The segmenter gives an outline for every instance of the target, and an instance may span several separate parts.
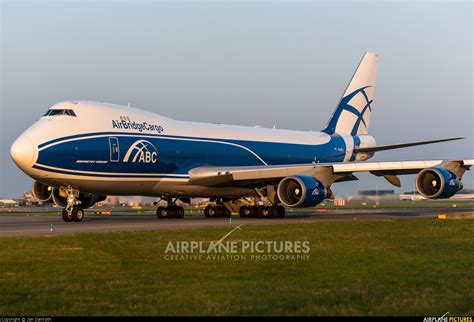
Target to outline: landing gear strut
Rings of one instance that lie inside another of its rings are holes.
[[[253,197],[248,203],[248,200],[242,199],[243,203],[239,210],[240,217],[244,218],[248,217],[261,218],[281,218],[285,216],[285,208],[277,204],[277,200],[276,196],[275,187],[268,184],[265,188],[254,188],[256,194],[263,203],[264,204],[260,206],[256,205],[255,199]]]
[[[173,202],[171,198],[168,198],[168,206],[166,207],[161,206],[157,208],[156,213],[156,215],[158,219],[172,218],[183,218],[184,216],[184,208],[180,206],[177,206],[175,203],[176,200]]]
[[[64,222],[81,222],[84,218],[84,210],[80,205],[81,201],[77,200],[77,196],[79,195],[79,191],[75,190],[71,187],[67,187],[66,189],[60,187],[62,193],[67,194],[67,203],[66,207],[62,211],[62,218]]]

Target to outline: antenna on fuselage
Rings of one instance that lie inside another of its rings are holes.
[[[128,102],[128,105],[126,106],[131,107],[131,102]]]

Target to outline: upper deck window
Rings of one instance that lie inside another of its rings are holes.
[[[50,109],[43,115],[46,116],[58,116],[63,115],[76,117],[76,115],[74,111],[70,109]]]

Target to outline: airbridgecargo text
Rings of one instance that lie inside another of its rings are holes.
[[[163,127],[161,125],[149,124],[146,122],[138,122],[132,121],[131,122],[129,118],[118,120],[112,120],[112,124],[114,129],[127,129],[138,130],[139,132],[148,131],[160,133],[164,131]]]

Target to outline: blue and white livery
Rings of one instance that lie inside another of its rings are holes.
[[[364,162],[378,151],[458,139],[457,138],[392,145],[377,146],[373,137],[368,134],[373,106],[378,58],[377,54],[368,52],[364,56],[325,129],[320,132],[309,132],[179,121],[130,107],[87,101],[67,101],[58,103],[49,108],[45,115],[22,134],[11,147],[11,156],[20,169],[34,179],[33,192],[40,201],[52,201],[64,207],[63,216],[64,221],[81,221],[84,216],[83,209],[105,199],[106,195],[139,195],[166,198],[169,207],[159,207],[156,214],[159,218],[183,216],[184,210],[175,204],[176,200],[187,202],[194,197],[207,197],[214,203],[206,208],[205,216],[230,216],[231,210],[239,210],[241,216],[283,216],[285,207],[311,207],[332,196],[332,183],[357,179],[354,173],[363,171],[384,177],[394,185],[401,185],[397,175],[419,173],[416,182],[418,191],[427,198],[448,198],[462,188],[461,179],[465,171],[473,164],[473,160],[384,162]],[[242,197],[259,198],[266,206],[255,207]]]

